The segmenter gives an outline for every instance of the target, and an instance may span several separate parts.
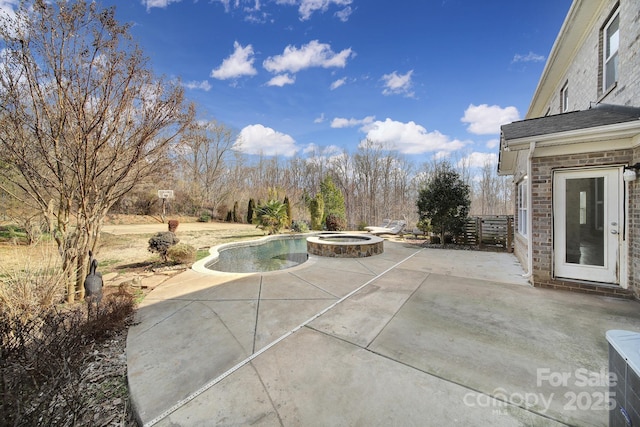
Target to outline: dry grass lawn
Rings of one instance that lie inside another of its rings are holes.
[[[168,227],[155,218],[147,216],[133,216],[115,215],[108,218],[103,228],[98,249],[95,255],[99,262],[99,270],[103,273],[115,272],[122,273],[133,270],[140,270],[160,261],[159,256],[148,251],[148,241],[157,232],[167,231]],[[265,234],[253,225],[221,222],[197,223],[194,218],[179,218],[180,222],[176,234],[181,243],[189,244],[197,249],[207,249],[218,244],[261,237]],[[27,246],[22,238],[6,238],[0,239],[0,262],[2,270],[24,269],[26,265],[51,258],[55,264],[59,259],[55,242],[44,237],[37,245]]]
[[[87,404],[75,413],[65,412],[68,419],[60,420],[59,425],[136,426],[129,402],[126,381],[126,346],[127,324],[119,326],[104,337],[82,348],[82,353],[75,356],[83,362],[79,368],[84,374],[79,380],[71,378],[55,390],[80,389]],[[148,251],[148,239],[156,233],[168,230],[168,226],[150,217],[135,217],[111,216],[103,228],[96,257],[100,262],[99,271],[103,273],[115,272],[120,274],[143,271],[160,262],[159,256]],[[25,271],[53,271],[52,267],[61,263],[55,242],[43,237],[38,244],[29,246],[19,232],[8,231],[7,224],[0,224],[0,284],[4,277],[12,277]],[[222,223],[196,223],[195,219],[179,218],[180,222],[176,233],[181,242],[203,249],[227,242],[262,237],[263,233],[253,225]],[[118,294],[119,287],[105,288],[105,301],[111,293]],[[48,399],[51,391],[42,387],[41,399]],[[11,414],[15,420],[27,415],[17,412]],[[80,301],[71,308],[83,307],[84,302]],[[50,403],[59,402],[55,397]],[[28,395],[22,399],[29,399]]]

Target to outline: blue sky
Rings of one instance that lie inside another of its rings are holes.
[[[116,14],[120,21],[133,23],[132,32],[158,74],[181,79],[187,94],[208,118],[214,118],[237,131],[243,152],[286,157],[348,150],[352,154],[365,137],[383,143],[419,162],[445,155],[457,160],[468,157],[473,165],[497,157],[500,124],[523,119],[548,55],[572,1],[568,0],[395,0],[104,0],[102,5],[117,5]]]

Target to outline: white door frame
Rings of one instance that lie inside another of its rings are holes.
[[[620,266],[623,261],[622,244],[622,234],[625,228],[624,219],[624,187],[622,179],[622,167],[601,167],[554,171],[553,178],[553,245],[554,277],[614,284],[621,284]],[[603,265],[584,265],[574,260],[569,262],[567,257],[566,196],[566,179],[597,178],[604,178],[603,210],[603,227],[602,244],[604,251],[603,258]]]

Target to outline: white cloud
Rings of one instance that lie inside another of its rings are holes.
[[[330,89],[333,90],[334,90],[342,86],[346,83],[346,77],[344,78],[342,78],[335,81],[330,85]]]
[[[258,124],[247,126],[241,130],[239,135],[234,145],[235,149],[248,154],[260,154],[268,156],[272,156],[276,155],[288,157],[294,156],[298,149],[293,138],[286,134],[278,132],[271,128]]]
[[[189,81],[191,82],[184,83],[184,87],[194,90],[195,89],[203,90],[207,92],[211,89],[211,84],[206,80],[204,80],[199,82],[197,81]]]
[[[344,23],[348,20],[353,11],[350,5],[353,0],[276,0],[275,3],[279,5],[293,6],[298,5],[300,20],[304,21],[310,19],[312,14],[319,11],[322,13],[327,12],[332,5],[343,8],[333,14]],[[261,12],[263,0],[211,0],[211,2],[218,2],[222,4],[226,12],[230,12],[233,9],[240,9],[247,14],[246,21],[253,22],[262,23],[266,22],[267,14]],[[172,3],[179,2],[183,0],[141,0],[141,3],[146,6],[148,12],[151,8],[165,8]],[[2,5],[2,1],[18,3],[16,0],[0,0],[0,6]]]
[[[157,7],[155,8],[166,8],[169,4],[177,2],[179,2],[182,0],[142,0],[142,4],[146,6],[148,12],[151,8]]]
[[[303,151],[303,153],[307,156],[305,160],[307,164],[314,164],[319,166],[328,164],[341,158],[344,156],[344,149],[338,146],[332,145],[321,147],[313,143],[307,145]]]
[[[216,0],[223,4],[224,7],[226,12],[229,12],[231,5],[230,6],[231,1],[229,0]],[[239,7],[239,0],[234,0],[235,7]]]
[[[222,64],[211,72],[211,77],[222,80],[233,79],[243,76],[252,76],[257,74],[257,70],[252,66],[255,59],[253,56],[254,53],[252,45],[247,45],[245,48],[236,41],[234,44],[234,52],[227,58],[223,60]]]
[[[317,153],[321,150],[320,149],[318,145],[314,143],[309,143],[302,151],[304,155]]]
[[[498,157],[497,153],[491,153],[473,152],[458,161],[458,167],[462,167],[464,166],[481,168],[488,164],[493,165],[497,165]]]
[[[314,118],[314,123],[323,123],[325,120],[325,114],[323,113],[321,113],[321,115],[315,119]]]
[[[260,0],[254,0],[253,2],[253,6],[250,6],[244,7],[244,11],[249,12],[257,12],[261,10],[261,4]]]
[[[332,5],[343,8],[333,15],[345,23],[347,21],[352,12],[350,5],[353,0],[275,0],[276,5],[294,6],[298,5],[298,11],[300,16],[300,20],[304,21],[310,19],[312,14],[319,11],[323,13],[328,11]],[[262,19],[254,14],[261,11],[263,0],[211,0],[212,2],[216,1],[222,4],[227,13],[232,9],[241,9],[250,15],[250,20]],[[143,4],[150,3],[166,4],[170,2],[182,0],[142,0]],[[263,13],[262,17],[267,16]],[[156,6],[160,8],[165,6]]]
[[[338,6],[347,6],[351,4],[353,0],[301,0],[299,8],[300,19],[304,21],[309,19],[313,13],[317,11],[326,12],[331,5],[334,4]],[[291,4],[291,2],[285,2],[283,3]]]
[[[397,95],[395,94],[403,95],[407,97],[412,97],[415,95],[411,90],[412,84],[411,77],[414,70],[410,70],[410,71],[403,75],[399,74],[395,71],[390,74],[384,74],[382,78],[385,87],[383,91],[383,95]]]
[[[247,22],[255,24],[263,24],[269,21],[269,16],[267,13],[263,13],[251,12],[247,14],[247,16],[243,19]]]
[[[4,20],[5,19],[19,26],[17,28],[12,25],[7,26],[8,36],[15,36],[20,29],[24,29],[22,24],[21,24],[16,21],[16,10],[19,6],[20,0],[0,0],[0,18]],[[4,49],[2,49],[4,54]]]
[[[14,16],[14,12],[16,8],[17,8],[19,4],[19,0],[0,0],[0,10],[3,14],[7,13],[10,17]]]
[[[525,55],[519,54],[515,54],[513,60],[512,58],[512,63],[525,62],[543,62],[547,59],[544,56],[536,54],[532,52],[529,52],[529,53]]]
[[[424,127],[419,125],[412,121],[406,123],[395,121],[388,118],[384,121],[376,121],[369,125],[365,125],[361,130],[366,132],[366,138],[381,143],[388,144],[393,148],[405,154],[420,154],[428,152],[441,152],[445,153],[457,150],[463,147],[465,143],[459,140],[453,139],[436,131],[428,132]]]
[[[500,140],[498,139],[492,139],[486,142],[486,147],[490,149],[493,149],[499,146]]]
[[[480,135],[489,134],[499,134],[501,125],[510,123],[519,120],[519,113],[516,107],[511,106],[503,108],[496,105],[490,106],[486,104],[477,105],[470,104],[465,113],[461,121],[469,124],[467,131],[471,133]]]
[[[295,76],[291,76],[287,74],[283,74],[275,76],[266,83],[267,86],[275,86],[282,87],[288,84],[293,84],[295,81]]]
[[[273,73],[279,73],[288,72],[295,73],[301,70],[313,67],[319,67],[326,68],[335,67],[344,68],[348,59],[352,54],[351,48],[345,49],[338,53],[334,53],[329,44],[321,43],[317,40],[313,40],[299,49],[294,46],[290,45],[285,48],[283,54],[270,57],[266,59],[263,63],[264,68]]]
[[[303,153],[307,155],[311,155],[310,157],[318,158],[323,157],[330,157],[340,155],[344,152],[344,149],[340,147],[335,145],[331,145],[323,147],[319,146],[314,143],[310,143],[303,149]]]
[[[374,122],[376,116],[368,116],[362,119],[350,118],[352,119],[340,118],[334,118],[331,123],[331,128],[342,128],[359,126],[368,125]]]
[[[334,16],[335,16],[343,22],[347,22],[349,18],[353,11],[351,7],[349,6],[335,13]]]

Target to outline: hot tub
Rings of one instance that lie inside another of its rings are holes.
[[[384,252],[383,243],[385,240],[377,236],[358,234],[329,233],[331,234],[323,234],[307,238],[307,251],[309,254],[326,257],[353,258],[367,257],[380,254]]]

